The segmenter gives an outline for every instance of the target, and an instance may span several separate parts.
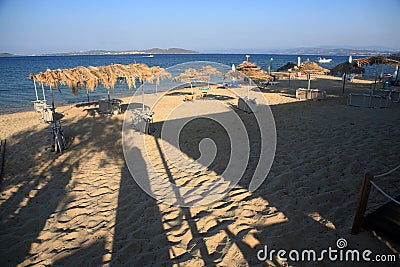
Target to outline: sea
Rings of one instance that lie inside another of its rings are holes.
[[[152,66],[159,66],[165,68],[171,67],[177,64],[194,61],[210,61],[224,64],[230,66],[233,64],[237,65],[246,60],[245,54],[156,54],[152,57],[137,54],[135,55],[90,55],[68,56],[28,56],[0,57],[0,113],[12,113],[32,109],[33,105],[32,101],[36,100],[33,81],[29,79],[29,74],[46,71],[46,69],[71,68],[78,66],[96,66],[114,64],[118,63],[121,64],[142,63]],[[289,55],[265,54],[250,54],[249,61],[254,62],[267,71],[272,57],[272,71],[276,71],[277,68],[284,65],[288,62],[297,63],[297,58],[300,56],[302,62],[306,60],[314,61],[319,57],[325,57],[320,55]],[[57,105],[61,105],[82,102],[87,100],[86,90],[80,91],[78,96],[73,95],[70,89],[65,87],[60,87],[61,92],[54,91],[54,98]],[[116,84],[115,88],[111,91],[112,97],[123,97],[133,95],[134,91],[125,84]],[[329,63],[319,64],[328,69],[348,60],[348,56],[324,56],[333,60]],[[103,98],[108,94],[106,89],[100,85],[97,89],[89,94],[91,100]],[[377,70],[376,66],[367,66],[364,77],[374,77]],[[384,66],[383,72],[393,74],[395,68],[388,66]],[[45,90],[48,100],[50,96],[49,90],[46,86]],[[39,96],[42,90],[38,86]],[[354,55],[353,59],[360,58]],[[152,93],[150,90],[145,93]],[[381,67],[378,72],[382,72]]]

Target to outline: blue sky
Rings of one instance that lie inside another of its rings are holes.
[[[400,13],[400,0],[380,0],[372,1],[364,0],[308,1],[290,0],[280,1],[256,0],[242,1],[204,0],[200,1],[180,0],[169,1],[155,0],[127,1],[119,0],[82,0],[78,1],[72,0],[38,0],[34,1],[10,0],[0,0],[0,51],[20,54],[83,51],[95,49],[116,50],[146,49],[156,47],[164,48],[177,47],[196,50],[202,52],[259,51],[281,48],[334,46],[335,47],[363,47],[378,46],[400,49],[400,41],[398,17]]]

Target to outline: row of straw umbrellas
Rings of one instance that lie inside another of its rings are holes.
[[[59,90],[59,85],[65,85],[71,88],[73,93],[77,96],[79,88],[91,91],[98,87],[100,82],[107,89],[114,88],[116,82],[126,82],[129,88],[135,87],[138,80],[142,85],[146,82],[152,82],[156,81],[156,88],[162,78],[172,78],[172,75],[164,69],[158,66],[150,67],[144,64],[135,64],[126,65],[118,64],[113,64],[105,66],[90,66],[88,67],[80,66],[73,68],[49,70],[35,74],[31,73],[29,78],[40,84],[55,88]],[[380,56],[370,57],[357,59],[352,62],[344,62],[331,69],[330,71],[313,62],[306,61],[298,66],[290,62],[277,70],[290,70],[305,73],[308,79],[308,88],[310,88],[310,78],[312,74],[338,74],[362,73],[366,70],[361,66],[379,64],[388,64],[399,67],[400,63],[400,58],[392,56],[388,57]],[[239,79],[247,77],[253,80],[264,81],[270,81],[274,78],[254,63],[244,61],[236,67],[232,66],[232,69],[224,75],[224,78]],[[172,79],[175,81],[190,82],[191,86],[194,81],[210,81],[211,75],[217,75],[222,73],[212,66],[204,66],[198,70],[191,68],[187,69],[178,76]]]

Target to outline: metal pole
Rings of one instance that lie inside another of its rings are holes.
[[[344,73],[343,82],[342,94],[344,94],[345,90],[346,77],[346,73]]]
[[[145,107],[144,102],[144,83],[142,80],[142,87],[141,85],[142,89],[142,110],[143,112],[145,108],[143,107]]]
[[[34,84],[34,88],[36,97],[36,101],[38,101],[38,94],[36,85],[35,80],[33,80]]]
[[[41,84],[42,88],[43,100],[46,101],[46,98],[43,84]]]
[[[52,112],[53,116],[52,120],[53,118],[53,122],[55,125],[56,121],[56,115],[55,110],[54,97],[51,85],[50,88],[50,89],[52,101]]]

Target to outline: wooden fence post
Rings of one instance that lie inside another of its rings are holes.
[[[0,141],[0,184],[2,180],[2,176],[4,167],[5,153],[6,143],[6,139]]]
[[[363,222],[364,216],[366,209],[370,192],[371,186],[371,185],[370,181],[373,180],[373,175],[366,173],[364,176],[362,183],[360,195],[358,202],[357,208],[352,227],[351,234],[357,234],[360,230]]]

